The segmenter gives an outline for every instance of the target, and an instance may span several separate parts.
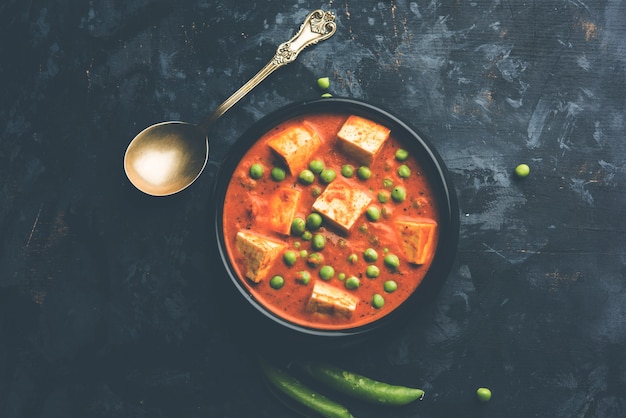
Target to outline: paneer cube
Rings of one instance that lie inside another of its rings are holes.
[[[433,219],[425,219],[396,220],[394,223],[404,250],[405,255],[410,263],[421,265],[426,263],[431,259],[434,254],[437,242],[437,224]]]
[[[268,146],[283,163],[292,175],[296,175],[307,166],[309,161],[322,143],[316,131],[308,124],[305,122],[291,125],[284,130],[277,133],[268,140]]]
[[[270,219],[270,223],[274,231],[286,235],[290,234],[291,224],[296,213],[300,199],[301,193],[299,190],[291,188],[281,188],[270,197],[268,206]]]
[[[252,281],[256,283],[260,282],[267,274],[274,262],[280,255],[286,245],[282,242],[274,240],[250,231],[239,231],[236,236],[236,246],[243,260],[243,263],[246,269],[245,276]]]
[[[345,153],[351,156],[364,165],[370,165],[381,150],[390,135],[390,130],[384,126],[368,119],[353,115],[350,115],[338,132],[339,146]]]
[[[372,198],[367,190],[363,190],[354,184],[349,184],[341,180],[336,180],[330,183],[320,196],[316,200],[313,204],[313,209],[321,214],[329,221],[343,231],[348,232],[357,220],[365,211],[372,200]]]
[[[354,312],[357,306],[358,298],[351,294],[341,289],[335,287],[324,282],[316,282],[307,305],[307,311],[336,316],[346,318],[350,318]]]

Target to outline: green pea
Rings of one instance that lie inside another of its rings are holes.
[[[263,176],[264,172],[264,168],[261,164],[257,163],[251,165],[249,172],[250,176],[254,179],[259,179]]]
[[[316,230],[320,228],[322,224],[323,220],[321,215],[317,213],[312,213],[307,216],[306,221],[306,225],[309,230]]]
[[[286,175],[286,174],[285,170],[279,167],[273,167],[271,171],[271,176],[273,180],[277,181],[281,181],[285,179]]]
[[[307,257],[308,254],[307,250],[301,250],[299,253],[300,257],[303,258]]]
[[[298,178],[301,183],[307,185],[309,185],[313,183],[315,179],[315,176],[313,172],[307,169],[301,171]]]
[[[301,235],[305,232],[306,226],[306,222],[303,218],[297,217],[295,218],[294,218],[291,224],[291,228],[290,230],[292,235],[297,236],[303,236]]]
[[[312,239],[311,246],[314,250],[319,251],[323,249],[325,247],[326,241],[325,237],[321,234],[315,234]]]
[[[335,180],[336,176],[336,172],[334,170],[330,169],[324,169],[320,174],[320,179],[322,183],[328,184]]]
[[[398,149],[395,154],[395,156],[396,160],[400,161],[404,161],[408,158],[409,154],[407,150],[403,149]]]
[[[526,164],[519,164],[515,169],[515,173],[518,177],[523,178],[527,177],[530,173],[530,167]]]
[[[375,206],[371,206],[367,208],[366,212],[366,216],[370,221],[375,222],[379,220],[380,218],[381,213],[379,208]]]
[[[319,160],[312,160],[309,164],[309,168],[312,172],[316,174],[320,174],[323,170],[325,167],[323,161]]]
[[[325,93],[321,94],[321,97],[324,98],[331,98],[332,96],[332,94],[330,93]]]
[[[389,179],[390,178],[385,178],[383,181],[383,187],[386,189],[391,189],[393,186],[393,180]]]
[[[324,257],[321,253],[317,252],[315,252],[310,254],[307,258],[307,264],[311,266],[312,267],[318,267],[324,263]]]
[[[487,388],[483,387],[477,389],[476,394],[478,399],[483,402],[486,402],[490,400],[492,395],[491,390]]]
[[[343,164],[341,171],[342,176],[346,177],[347,178],[351,178],[354,174],[354,168],[352,165],[348,164],[344,165]]]
[[[384,297],[379,294],[374,294],[372,298],[372,304],[374,308],[378,309],[382,308],[385,302]]]
[[[278,290],[284,286],[284,282],[285,282],[283,277],[279,275],[276,275],[271,278],[269,283],[271,288]]]
[[[297,252],[292,250],[287,250],[283,255],[283,260],[285,264],[289,266],[293,266],[296,262],[298,258],[298,256]]]
[[[406,198],[406,191],[404,187],[400,186],[396,186],[391,192],[391,198],[396,202],[401,202],[405,200]]]
[[[402,178],[407,178],[411,175],[411,171],[409,167],[407,165],[403,164],[399,166],[397,171],[398,175]]]
[[[388,191],[384,190],[378,193],[378,201],[381,203],[386,203],[388,202],[390,197],[390,193]]]
[[[397,283],[393,280],[388,280],[384,282],[383,287],[385,292],[390,293],[391,293],[397,290]]]
[[[329,89],[330,85],[330,81],[329,77],[320,77],[322,78],[318,78],[317,83],[318,87],[322,90],[326,90]]]
[[[303,271],[299,271],[296,275],[296,280],[297,282],[305,285],[309,283],[311,279],[311,275],[308,271],[304,270]]]
[[[368,265],[366,269],[366,276],[369,278],[377,278],[380,274],[380,269],[375,265]]]
[[[311,189],[311,194],[313,197],[317,197],[322,193],[322,189],[318,186],[313,186]]]
[[[395,270],[399,267],[400,263],[398,256],[394,254],[387,254],[384,258],[384,264],[389,268],[393,270]]]
[[[348,289],[352,290],[357,289],[360,285],[360,281],[357,277],[353,276],[349,276],[345,281],[345,287]]]
[[[358,261],[358,255],[353,253],[348,256],[348,262],[352,264],[356,264]]]
[[[357,170],[357,176],[359,179],[366,180],[370,178],[372,173],[371,172],[370,168],[366,166],[360,166]]]
[[[319,273],[320,278],[327,281],[331,279],[335,275],[335,271],[333,267],[329,265],[325,265],[320,268]]]
[[[373,248],[367,248],[363,253],[363,255],[364,259],[368,262],[374,262],[378,259],[378,255],[375,249]]]
[[[308,231],[304,231],[301,237],[304,241],[311,241],[313,236],[312,232]]]
[[[346,274],[342,272],[343,273],[339,273],[337,277],[340,281],[344,281],[346,278]]]

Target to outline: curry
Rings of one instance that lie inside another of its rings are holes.
[[[383,124],[360,116],[347,114],[314,113],[295,117],[279,124],[259,138],[238,163],[226,190],[222,219],[225,246],[235,273],[252,297],[275,315],[300,326],[325,330],[348,329],[368,324],[390,313],[410,297],[423,280],[433,259],[439,237],[438,207],[429,178],[421,166],[419,155],[413,155],[409,147]]]

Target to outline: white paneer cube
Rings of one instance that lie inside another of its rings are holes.
[[[260,282],[267,274],[273,263],[280,255],[286,244],[249,231],[239,231],[236,237],[236,245],[246,267],[245,276],[252,281],[256,283]]]
[[[323,282],[318,282],[314,285],[313,290],[307,305],[307,311],[347,318],[351,317],[356,309],[358,301],[357,297],[343,290]]]
[[[351,114],[342,126],[337,134],[339,146],[345,153],[351,156],[364,165],[370,165],[382,149],[390,134],[390,129],[373,121]]]
[[[373,199],[368,192],[353,184],[349,184],[341,180],[336,180],[330,183],[324,191],[316,200],[313,204],[313,209],[322,215],[333,224],[345,232],[349,231],[357,220],[365,211]]]
[[[410,263],[420,265],[424,264],[430,260],[434,254],[437,242],[437,223],[431,219],[412,219],[410,220],[398,220],[394,222],[395,227],[401,242],[402,242],[405,255]]]
[[[274,231],[286,235],[290,234],[291,224],[296,213],[300,200],[301,193],[300,190],[285,187],[280,189],[270,197],[268,205],[268,211],[270,218],[270,223]]]
[[[318,149],[321,146],[322,142],[317,133],[308,123],[304,122],[303,123],[291,125],[284,130],[278,132],[269,139],[267,143],[270,148],[274,153],[284,164],[292,175],[297,175],[302,169],[306,167],[313,155]]]

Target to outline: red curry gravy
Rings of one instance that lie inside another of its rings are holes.
[[[364,180],[357,177],[356,169],[363,164],[337,147],[337,133],[350,115],[326,114],[309,114],[283,122],[262,136],[245,154],[234,171],[225,196],[223,222],[225,244],[233,267],[241,282],[254,298],[275,315],[301,326],[327,330],[352,328],[370,323],[393,311],[413,293],[423,279],[431,263],[438,236],[436,230],[433,244],[422,265],[409,262],[393,222],[399,219],[411,218],[426,219],[438,222],[438,208],[429,183],[415,154],[400,162],[395,157],[396,150],[405,148],[392,132],[370,166],[371,178]],[[288,250],[310,253],[316,252],[302,236],[275,232],[270,225],[273,214],[268,208],[268,202],[274,194],[287,187],[301,191],[295,217],[305,218],[314,211],[312,207],[319,195],[328,185],[321,182],[318,174],[312,184],[306,185],[298,180],[298,173],[291,174],[287,169],[285,180],[275,181],[269,173],[273,167],[284,167],[284,162],[268,147],[268,140],[292,126],[305,123],[312,127],[321,140],[321,145],[308,160],[323,160],[324,166],[336,172],[336,181],[344,181],[351,186],[368,192],[372,199],[370,204],[378,207],[383,213],[377,221],[370,221],[363,212],[348,232],[343,231],[326,221],[316,233],[323,234],[327,242],[320,252],[324,259],[322,264],[332,266],[336,274],[329,280],[321,280],[319,273],[320,266],[311,267],[305,257],[299,257],[293,266],[287,266],[281,255]],[[284,248],[271,264],[267,273],[257,283],[246,277],[246,259],[237,246],[236,237],[240,231],[251,231],[283,244]],[[359,301],[349,316],[322,312],[312,312],[307,308],[314,284],[320,281],[349,294]],[[403,186],[406,190],[406,199],[400,203],[389,199],[383,203],[378,200],[379,191],[389,197],[390,184]],[[396,270],[388,268],[382,260],[386,254],[396,254],[401,262]],[[253,164],[262,164],[265,173],[260,179],[251,178],[250,169]],[[345,277],[354,276],[361,280],[358,289],[347,289]],[[363,252],[372,247],[378,254],[377,262],[369,262],[364,259]],[[379,267],[380,275],[375,278],[368,278],[365,273],[367,266],[373,264]],[[278,289],[270,287],[270,279],[277,274],[284,278],[284,285]],[[356,173],[350,178],[345,178],[341,171],[345,164],[353,165]],[[411,175],[403,179],[396,171],[402,163],[410,168]],[[307,285],[295,279],[301,271],[309,271],[311,278]],[[396,281],[397,289],[392,292],[385,292],[384,283],[390,280]],[[375,307],[372,299],[376,293],[384,298],[383,307]],[[349,260],[351,253],[359,257],[356,262]]]

